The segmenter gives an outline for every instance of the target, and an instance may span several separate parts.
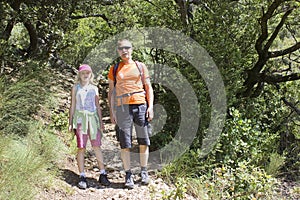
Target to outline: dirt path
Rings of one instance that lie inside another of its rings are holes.
[[[108,187],[99,186],[98,182],[99,172],[94,154],[89,145],[87,151],[85,164],[89,187],[87,190],[82,190],[77,187],[78,177],[78,172],[75,155],[68,155],[60,167],[61,176],[57,177],[53,182],[55,186],[45,190],[35,197],[38,200],[52,199],[59,200],[124,200],[130,199],[135,200],[161,200],[173,191],[174,191],[175,187],[166,183],[165,181],[158,177],[155,169],[159,169],[161,166],[151,166],[149,172],[152,181],[149,186],[142,186],[139,181],[139,166],[137,161],[133,162],[133,172],[135,175],[135,186],[133,190],[124,189],[123,185],[125,174],[122,167],[122,163],[120,157],[120,151],[118,142],[116,140],[113,126],[109,122],[108,117],[104,117],[105,127],[106,131],[102,140],[102,147],[109,180],[113,183]],[[71,69],[65,69],[62,74],[60,69],[51,69],[53,76],[53,89],[59,98],[59,108],[62,112],[68,107],[70,102],[69,92],[68,92],[73,84],[74,74]],[[291,188],[299,188],[299,182],[296,187],[293,183],[282,181],[282,184],[280,193],[288,199],[299,199],[297,194],[295,198],[291,197]],[[195,198],[186,194],[184,198],[186,200],[194,200]],[[154,163],[159,163],[155,161]]]
[[[132,170],[134,174],[135,186],[133,190],[124,189],[123,185],[125,177],[125,172],[123,171],[122,164],[120,157],[120,149],[115,137],[114,126],[110,122],[107,111],[105,107],[106,103],[102,102],[104,112],[103,112],[105,127],[105,132],[102,139],[102,147],[104,156],[104,160],[109,180],[113,183],[108,187],[103,187],[98,184],[99,171],[95,157],[90,145],[88,144],[85,162],[86,173],[89,186],[87,190],[82,190],[77,187],[78,177],[78,170],[75,155],[67,155],[65,159],[60,166],[60,176],[53,180],[52,179],[54,187],[52,186],[37,195],[36,199],[41,200],[47,199],[78,200],[121,200],[132,199],[137,200],[141,199],[145,200],[154,199],[160,200],[175,188],[166,184],[161,178],[157,177],[157,173],[155,171],[159,166],[152,167],[148,170],[152,181],[148,186],[142,186],[139,181],[139,165],[135,158],[132,162]],[[50,68],[49,71],[52,75],[51,78],[53,82],[53,86],[52,90],[58,100],[58,111],[63,112],[70,107],[70,97],[69,92],[74,82],[76,76],[73,69],[69,68],[62,69]],[[185,199],[194,199],[194,198],[187,196]],[[100,91],[101,95],[106,92]]]
[[[57,180],[54,180],[56,185],[54,189],[46,190],[42,193],[38,195],[37,199],[48,199],[81,200],[121,200],[132,199],[137,200],[141,199],[146,200],[155,199],[160,200],[175,188],[167,184],[160,178],[156,176],[155,169],[149,169],[149,174],[152,180],[149,186],[142,186],[139,181],[139,170],[138,163],[133,161],[133,169],[135,184],[134,189],[130,190],[123,188],[125,173],[122,167],[122,163],[120,157],[120,152],[119,145],[115,138],[112,124],[106,124],[105,127],[106,131],[102,140],[102,147],[109,180],[112,182],[111,186],[105,187],[98,184],[99,171],[94,154],[90,146],[88,145],[85,162],[87,178],[89,186],[87,190],[82,190],[77,187],[78,176],[78,172],[75,157],[75,155],[71,155],[67,156],[60,169],[61,175]],[[187,195],[185,199],[196,199]]]

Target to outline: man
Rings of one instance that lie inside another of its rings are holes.
[[[145,185],[149,184],[149,179],[147,169],[150,141],[147,129],[147,123],[151,121],[153,117],[153,104],[154,96],[147,67],[142,63],[138,63],[132,60],[132,54],[133,50],[131,42],[128,40],[124,39],[117,42],[117,51],[122,61],[118,65],[117,69],[113,66],[111,67],[108,75],[109,85],[109,94],[108,94],[110,109],[110,118],[112,123],[117,124],[118,127],[117,132],[121,148],[121,157],[126,174],[125,179],[125,187],[131,189],[134,187],[134,183],[131,170],[130,161],[130,150],[132,146],[132,125],[134,124],[137,136],[137,139],[139,146],[141,173],[141,183]],[[142,66],[140,70],[139,65]],[[116,72],[114,74],[114,67]],[[114,104],[116,104],[116,109],[114,105]]]

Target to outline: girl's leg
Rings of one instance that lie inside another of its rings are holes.
[[[81,124],[77,124],[76,134],[77,142],[77,148],[78,146],[77,155],[77,162],[78,168],[80,175],[81,175],[85,176],[84,163],[84,159],[86,146],[88,138],[87,134],[82,133],[82,126]]]
[[[99,183],[105,186],[108,186],[112,183],[108,180],[107,176],[107,173],[106,173],[103,160],[103,156],[102,151],[100,147],[101,146],[93,146],[93,149],[95,153],[97,159],[98,165],[100,169]]]
[[[92,147],[95,153],[95,154],[98,164],[100,170],[99,183],[105,186],[109,186],[111,184],[107,177],[107,175],[105,169],[103,156],[102,151],[100,145],[101,147],[101,134],[99,130],[98,132],[95,140],[91,140],[91,142]],[[89,135],[90,139],[91,139],[90,134]]]
[[[94,149],[95,154],[98,164],[100,170],[104,170],[105,169],[104,165],[104,161],[102,152],[101,147],[93,146],[93,151]]]
[[[85,173],[84,166],[84,160],[85,152],[85,148],[78,148],[77,155],[77,161],[78,169],[80,174],[84,174]]]
[[[104,161],[102,151],[100,145],[101,147],[101,132],[98,130],[96,137],[96,139],[95,140],[91,140],[91,135],[90,137],[89,128],[88,130],[89,136],[93,150],[94,150],[98,165],[99,169],[103,171],[105,169],[104,166]]]

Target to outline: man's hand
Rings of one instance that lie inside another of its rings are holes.
[[[116,121],[116,117],[114,113],[115,112],[110,111],[110,119],[112,124],[116,124],[117,122]]]
[[[146,117],[149,122],[153,119],[154,115],[153,108],[150,108],[150,106],[147,110]]]

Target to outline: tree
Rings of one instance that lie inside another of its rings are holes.
[[[300,72],[294,69],[299,68],[299,56],[300,42],[296,41],[299,39],[299,34],[296,30],[298,25],[297,18],[292,16],[293,11],[295,15],[300,12],[296,10],[300,8],[299,2],[293,1],[276,0],[269,5],[266,11],[262,7],[262,15],[259,20],[260,30],[261,32],[258,39],[256,40],[255,47],[258,55],[258,59],[252,68],[246,72],[247,76],[244,85],[245,87],[244,96],[256,96],[260,94],[263,89],[265,83],[276,85],[283,82],[298,80],[300,79]],[[281,35],[281,40],[288,38],[287,39],[293,40],[293,43],[287,47],[283,47],[283,49],[277,49],[278,45],[275,43],[281,31],[286,31],[285,35]],[[281,66],[276,67],[268,66],[267,62],[272,59],[279,58],[280,56],[282,59],[281,65],[289,67],[283,71]],[[272,21],[279,21],[276,25],[272,24]],[[272,47],[278,50],[272,50]],[[288,20],[289,17],[293,19]],[[276,68],[273,71],[272,68]]]

